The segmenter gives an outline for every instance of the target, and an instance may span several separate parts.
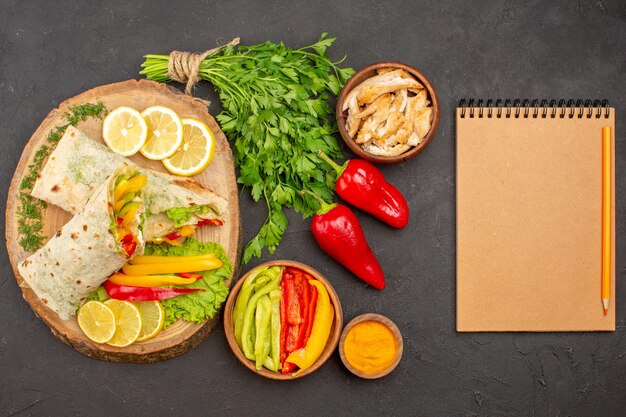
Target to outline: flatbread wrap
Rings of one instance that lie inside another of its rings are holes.
[[[112,152],[104,145],[95,141],[76,128],[70,125],[49,158],[34,186],[31,194],[35,197],[60,207],[73,214],[80,210],[97,187],[119,167],[125,164],[135,166],[130,160]],[[186,236],[194,232],[196,227],[205,225],[220,226],[225,223],[223,217],[228,208],[227,200],[205,188],[195,181],[149,170],[145,170],[148,180],[144,193],[147,216],[145,235],[147,241],[160,242],[181,233]]]
[[[96,189],[83,208],[67,223],[41,248],[18,265],[19,274],[23,277],[25,285],[29,286],[47,307],[58,313],[63,320],[69,319],[75,312],[79,304],[114,272],[121,268],[134,254],[143,254],[144,246],[143,228],[145,219],[145,208],[142,191],[147,181],[147,176],[134,167],[122,165]],[[127,198],[130,193],[133,198]],[[118,201],[124,201],[123,205]]]

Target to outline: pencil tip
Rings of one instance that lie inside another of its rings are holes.
[[[608,309],[605,308],[604,311],[604,316],[607,316],[608,314]]]

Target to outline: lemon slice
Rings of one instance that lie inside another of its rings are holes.
[[[89,339],[97,343],[107,343],[113,336],[116,329],[115,317],[113,311],[104,304],[97,301],[89,301],[81,307],[78,313],[77,320],[80,328]]]
[[[124,156],[131,156],[140,150],[145,144],[148,132],[147,124],[139,112],[132,108],[123,106],[117,108],[108,114],[104,120],[103,125],[103,140],[112,151]]]
[[[147,138],[145,144],[140,151],[146,158],[153,160],[161,160],[170,156],[181,146],[183,138],[183,127],[180,119],[174,111],[164,106],[153,106],[144,110],[141,114],[147,125],[148,129]]]
[[[137,341],[142,341],[147,340],[157,335],[163,328],[165,317],[165,312],[160,302],[155,300],[156,301],[135,302],[134,305],[139,309],[142,320],[142,327]]]
[[[206,124],[199,120],[188,118],[182,119],[183,129],[183,140],[182,144],[171,157],[167,158],[162,161],[166,169],[174,174],[182,176],[189,176],[197,174],[206,168],[213,159],[215,146],[215,138],[213,134]]]
[[[124,347],[129,345],[136,341],[139,336],[142,326],[142,322],[141,315],[138,308],[130,302],[117,300],[113,299],[109,299],[103,303],[111,309],[115,317],[116,329],[112,338],[105,343],[117,347]]]

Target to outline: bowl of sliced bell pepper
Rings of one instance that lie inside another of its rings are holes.
[[[264,377],[277,380],[289,380],[309,375],[320,367],[332,354],[338,345],[343,323],[343,315],[341,305],[335,291],[328,281],[316,270],[304,264],[295,261],[279,260],[265,263],[254,268],[242,276],[231,291],[225,307],[224,316],[225,335],[234,354],[247,368]]]

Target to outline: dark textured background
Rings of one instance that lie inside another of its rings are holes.
[[[3,248],[1,255],[0,298],[0,415],[131,415],[322,416],[345,415],[405,416],[623,416],[626,410],[625,257],[617,257],[618,303],[616,333],[538,334],[457,334],[455,330],[455,239],[454,108],[460,97],[608,98],[617,109],[617,254],[623,254],[625,240],[624,202],[626,149],[622,146],[626,81],[626,3],[622,1],[533,1],[433,2],[325,1],[268,3],[260,1],[213,1],[91,2],[1,0],[0,5],[0,154],[1,200],[5,202],[8,185],[22,149],[41,119],[64,99],[95,86],[137,77],[143,54],[206,49],[239,35],[243,44],[282,40],[294,48],[313,43],[324,30],[339,39],[329,52],[335,59],[347,54],[346,64],[358,68],[378,60],[400,60],[421,69],[434,83],[443,109],[438,133],[427,150],[409,162],[383,170],[406,196],[413,212],[409,227],[395,231],[358,212],[369,240],[388,276],[388,288],[381,293],[366,287],[318,250],[308,230],[309,222],[290,214],[290,226],[280,251],[263,259],[295,259],[308,263],[330,277],[342,301],[346,321],[363,312],[380,312],[395,321],[405,336],[405,353],[397,371],[379,381],[363,381],[347,373],[336,354],[315,374],[292,383],[266,381],[244,368],[230,352],[221,327],[197,348],[176,359],[152,365],[112,364],[90,359],[57,341],[22,299]],[[265,215],[262,204],[253,204],[244,192],[241,203],[246,239],[253,236]],[[197,91],[204,96],[210,90],[206,85]]]

